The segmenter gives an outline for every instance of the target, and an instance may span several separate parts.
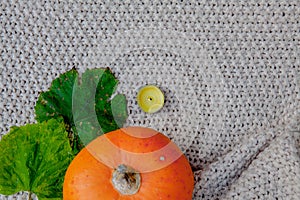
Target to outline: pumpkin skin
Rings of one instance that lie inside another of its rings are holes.
[[[112,175],[115,169],[99,161],[92,152],[101,146],[103,137],[106,137],[112,144],[125,151],[137,153],[144,153],[153,152],[161,149],[168,144],[172,143],[169,138],[160,133],[148,128],[138,127],[129,127],[116,130],[98,137],[83,149],[73,160],[67,170],[65,177],[63,188],[63,200],[70,200],[144,200],[152,199],[171,200],[191,200],[193,191],[194,183],[193,173],[188,161],[183,154],[166,166],[147,172],[140,172],[141,181],[139,189],[135,194],[127,195],[121,194],[114,186],[112,182]],[[116,158],[117,156],[110,157],[114,163],[127,165],[128,163],[128,156],[123,156]],[[135,160],[128,165],[135,169],[142,164],[147,165],[144,159],[139,162]]]

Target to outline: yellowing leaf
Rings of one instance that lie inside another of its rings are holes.
[[[29,191],[36,194],[39,199],[58,198],[62,198],[62,188],[65,172],[74,156],[71,148],[69,144],[68,135],[63,122],[52,119],[43,123],[35,124],[31,124],[20,127],[13,127],[8,134],[4,136],[0,143],[0,193],[6,195],[10,195],[20,191]]]

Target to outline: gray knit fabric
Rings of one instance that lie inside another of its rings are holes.
[[[296,0],[292,1],[263,1],[259,3],[255,1],[168,1],[111,1],[107,3],[95,0],[78,1],[66,0],[32,1],[0,0],[0,91],[0,137],[8,132],[10,126],[34,123],[34,106],[40,91],[46,91],[53,80],[60,74],[74,67],[83,73],[87,68],[110,67],[120,81],[117,92],[127,94],[129,116],[126,125],[140,125],[154,128],[168,135],[182,150],[190,161],[196,180],[193,199],[300,199],[300,104],[299,100],[300,68],[300,2]],[[166,104],[160,112],[153,114],[144,114],[137,105],[136,96],[139,88],[147,84],[155,84],[165,92]],[[27,192],[23,192],[9,197],[0,195],[0,199],[27,199]]]

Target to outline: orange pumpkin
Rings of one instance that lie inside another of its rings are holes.
[[[189,163],[178,147],[165,136],[149,128],[137,127],[129,127],[113,131],[97,138],[84,148],[74,159],[70,165],[66,173],[63,189],[63,200],[70,200],[146,200],[150,199],[173,200],[191,200],[194,184],[193,174]]]

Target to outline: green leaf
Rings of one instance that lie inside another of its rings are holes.
[[[68,166],[74,157],[72,150],[69,144],[68,135],[62,120],[59,121],[52,119],[43,123],[35,124],[31,124],[20,127],[13,127],[8,134],[3,136],[2,140],[0,142],[0,193],[6,195],[10,195],[20,191],[28,191],[37,195],[39,199],[62,198],[62,192],[64,176]]]
[[[96,96],[95,97],[97,102],[95,107],[98,120],[99,123],[104,132],[104,133],[112,131],[120,127],[124,122],[125,121],[121,121],[126,119],[126,116],[120,120],[121,119],[118,120],[119,124],[117,123],[115,118],[117,113],[121,115],[125,107],[125,111],[127,106],[123,107],[127,104],[125,99],[125,104],[119,105],[118,105],[120,109],[115,109],[112,107],[116,104],[112,104],[112,102],[115,102],[117,96],[114,97],[110,103],[107,103],[114,92],[118,82],[113,75],[110,70],[106,69],[104,73],[99,81],[97,88]],[[115,112],[115,113],[112,112],[113,108]]]
[[[35,108],[36,120],[40,122],[48,120],[52,118],[57,118],[62,116],[64,118],[65,122],[71,125],[73,123],[72,116],[72,93],[74,84],[78,77],[78,72],[74,69],[73,69],[61,75],[53,81],[49,91],[41,93],[36,104]]]
[[[117,129],[122,127],[127,117],[126,99],[124,95],[116,95],[111,99],[112,96],[118,84],[118,80],[113,75],[111,71],[108,69],[97,69],[87,70],[81,77],[80,81],[76,82],[73,89],[73,108],[74,124],[82,142],[86,145],[92,140],[100,135]]]
[[[127,105],[127,103],[125,95],[119,94],[118,93],[111,101],[111,106],[112,110],[111,111],[114,118],[115,123],[116,122],[118,126],[122,126],[127,118],[128,113],[127,112],[127,107],[123,105]]]
[[[73,69],[63,74],[53,81],[49,91],[41,93],[35,108],[37,121],[41,122],[50,118],[63,117],[65,122],[70,128],[70,132],[69,136],[71,145],[75,153],[79,151],[83,146],[87,144],[92,140],[102,134],[121,128],[125,122],[127,117],[127,107],[125,95],[117,95],[111,99],[111,98],[114,93],[118,83],[118,81],[108,68],[100,68],[88,70],[79,76],[77,71]]]
[[[78,72],[74,69],[73,69],[61,75],[53,81],[49,90],[40,94],[37,102],[35,107],[36,121],[41,122],[46,121],[50,119],[63,117],[64,121],[67,126],[67,130],[69,133],[69,138],[70,144],[75,154],[81,150],[83,146],[78,137],[76,131],[72,131],[72,127],[74,126],[73,120],[72,109],[72,101],[73,87],[75,82],[78,78]]]

